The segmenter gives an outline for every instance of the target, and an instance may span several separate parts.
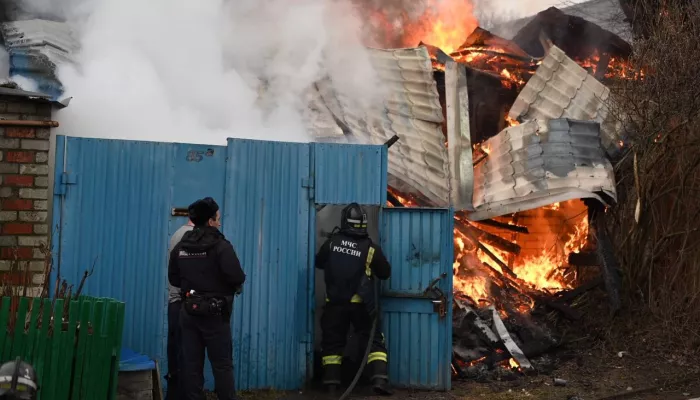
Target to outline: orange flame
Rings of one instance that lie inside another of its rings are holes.
[[[478,228],[501,237],[516,236],[512,242],[521,245],[521,254],[517,257],[484,242],[480,243],[504,264],[509,265],[517,277],[514,281],[524,287],[539,291],[552,292],[571,288],[573,279],[565,273],[569,254],[578,252],[585,246],[588,236],[588,219],[585,205],[579,200],[565,201],[518,214],[530,231],[529,234],[514,234],[484,226]],[[455,243],[456,259],[453,267],[454,273],[454,289],[456,294],[463,294],[477,302],[492,302],[491,286],[494,279],[481,268],[485,263],[502,275],[504,272],[497,262],[484,252],[468,242],[465,234],[455,228]],[[531,302],[522,302],[518,311],[525,312],[531,308]]]
[[[451,53],[459,47],[464,41],[478,26],[478,22],[473,12],[473,6],[469,0],[428,0],[424,13],[418,18],[416,23],[404,28],[405,32],[404,41],[408,46],[414,46],[421,42],[427,43],[437,47],[447,53]]]

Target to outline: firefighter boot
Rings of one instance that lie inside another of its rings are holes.
[[[342,370],[341,363],[342,357],[340,356],[333,355],[324,357],[323,376],[323,384],[329,399],[334,398],[337,388],[341,383]]]
[[[327,384],[329,385],[325,385],[326,389],[326,398],[335,400],[337,396],[336,397],[337,389],[337,385],[333,384]]]
[[[368,366],[371,371],[371,381],[373,390],[376,394],[384,396],[391,396],[393,393],[388,382],[387,359],[385,351],[371,352],[368,358]]]
[[[373,391],[378,395],[385,396],[392,396],[393,392],[390,387],[388,380],[383,378],[374,378],[372,382]]]

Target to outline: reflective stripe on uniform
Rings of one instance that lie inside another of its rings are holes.
[[[330,356],[325,356],[322,358],[322,362],[323,366],[330,365],[341,365],[342,363],[342,356],[338,355],[328,355]]]
[[[367,363],[369,364],[370,363],[376,361],[380,361],[387,362],[388,356],[387,358],[387,353],[383,352],[373,352],[368,355]]]
[[[368,254],[365,266],[365,272],[367,276],[371,276],[371,267],[370,269],[371,262],[373,258],[374,252],[374,248],[370,246],[369,251],[368,249]]]

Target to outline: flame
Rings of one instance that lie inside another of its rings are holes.
[[[478,22],[474,14],[473,6],[469,0],[428,0],[423,14],[413,23],[404,24],[404,35],[403,40],[406,45],[415,46],[421,42],[428,43],[439,48],[445,52],[450,53],[457,49],[464,41],[478,26]]]
[[[514,119],[507,115],[506,115],[505,119],[508,126],[515,126],[521,124],[516,120]]]
[[[418,203],[409,195],[404,195],[400,194],[394,189],[388,186],[388,192],[392,195],[405,207],[418,207]],[[392,202],[387,202],[387,206],[393,206]]]
[[[617,57],[610,56],[609,59],[606,72],[603,76],[608,79],[614,78],[631,80],[644,79],[645,73],[644,69],[636,69],[628,62]],[[601,59],[601,55],[596,48],[587,59],[574,59],[578,64],[585,69],[589,70],[590,74],[596,74]],[[608,56],[603,52],[603,56],[606,57]]]
[[[508,361],[509,364],[511,368],[517,369],[521,367],[520,366],[519,364],[515,359],[511,358]]]
[[[571,288],[573,281],[562,267],[567,266],[569,254],[578,252],[585,246],[588,236],[588,220],[585,206],[580,200],[573,200],[561,203],[557,203],[518,214],[529,222],[530,234],[519,234],[517,239],[521,239],[521,256],[514,256],[509,253],[482,242],[481,245],[488,250],[504,264],[509,265],[518,278],[512,279],[517,283],[530,289],[546,292],[553,292]],[[466,234],[455,228],[455,245],[456,257],[453,267],[454,273],[454,290],[457,295],[463,295],[476,302],[493,302],[491,288],[494,281],[492,277],[481,267],[486,264],[499,273],[504,274],[503,269],[485,252],[473,246],[469,246]],[[528,312],[532,306],[532,301],[522,301],[517,308],[521,312]],[[485,226],[477,227],[493,234],[508,235]]]

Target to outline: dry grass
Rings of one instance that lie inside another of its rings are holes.
[[[635,43],[632,63],[646,73],[642,79],[621,82],[612,88],[620,100],[617,111],[627,124],[626,153],[616,166],[619,202],[612,210],[609,229],[625,275],[625,288],[627,308],[649,317],[641,320],[641,325],[660,342],[686,346],[691,349],[700,348],[700,239],[700,44],[700,5],[669,1],[658,13],[640,22],[651,34]]]

